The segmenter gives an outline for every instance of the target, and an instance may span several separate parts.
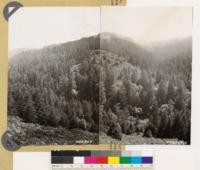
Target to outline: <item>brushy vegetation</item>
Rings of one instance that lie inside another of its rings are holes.
[[[70,130],[67,129],[62,127],[58,127],[44,126],[34,123],[26,123],[22,121],[23,120],[18,117],[14,116],[9,116],[8,119],[9,130],[13,136],[13,140],[20,145],[24,146],[31,145],[61,145],[82,144],[97,144],[99,141],[99,135],[98,133],[94,133],[88,132],[84,130],[78,129],[78,128]]]

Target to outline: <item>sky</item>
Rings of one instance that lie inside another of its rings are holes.
[[[9,22],[9,50],[12,50],[28,48],[40,48],[44,46],[66,42],[97,34],[101,31],[104,32],[112,32],[128,37],[141,44],[147,44],[158,41],[168,41],[166,40],[181,38],[192,35],[192,7],[102,7],[100,13],[100,8],[96,7],[47,7],[23,7],[10,17]]]
[[[91,8],[89,7],[50,7],[25,7],[21,8],[9,18],[9,49],[12,50],[30,48],[40,48],[47,45],[56,44],[79,39],[85,36],[89,36],[97,34],[100,32],[100,9],[96,7]]]
[[[101,12],[101,31],[105,32],[109,32],[111,31],[118,34],[129,37],[138,43],[143,44],[148,44],[152,42],[166,41],[172,39],[177,39],[193,35],[192,34],[192,7],[134,7],[124,8],[116,7],[114,8],[103,8]]]

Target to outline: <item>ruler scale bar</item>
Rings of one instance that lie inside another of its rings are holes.
[[[116,169],[123,170],[130,170],[128,169],[135,170],[153,170],[153,167],[123,167],[125,166],[115,167],[110,166],[106,167],[99,167],[93,166],[87,167],[83,166],[81,167],[77,167],[71,166],[73,167],[52,167],[52,170],[72,170],[76,169],[81,170],[81,169],[90,170],[99,170],[103,169],[110,170],[118,170]]]

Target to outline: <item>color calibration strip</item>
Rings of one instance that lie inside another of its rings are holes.
[[[153,156],[149,154],[145,156],[146,155],[143,155],[141,151],[52,151],[51,154],[51,159],[52,169],[54,170],[61,169],[66,170],[71,168],[72,169],[76,168],[77,169],[92,169],[90,168],[100,169],[102,168],[113,169],[113,167],[118,168],[123,170],[124,168],[137,169],[141,170],[145,169],[152,170],[153,160]]]

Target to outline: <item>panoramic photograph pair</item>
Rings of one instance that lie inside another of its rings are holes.
[[[154,145],[190,145],[191,137],[191,108],[192,56],[192,7],[50,7],[46,8],[40,7],[21,7],[9,20],[8,45],[9,49],[8,66],[8,110],[7,114],[8,128],[17,144],[24,146],[31,145],[73,145],[95,144]]]

